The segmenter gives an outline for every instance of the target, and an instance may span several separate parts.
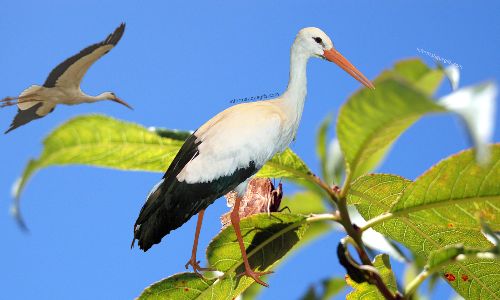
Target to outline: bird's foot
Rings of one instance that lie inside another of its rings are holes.
[[[1,98],[0,102],[7,102],[17,99],[16,97],[6,97],[2,99]]]
[[[7,97],[0,100],[0,107],[12,106],[13,105],[17,104],[17,101],[13,101],[17,99],[18,98],[12,97]]]
[[[197,262],[196,257],[191,257],[187,263],[185,264],[185,268],[188,269],[190,265],[193,269],[193,270],[197,275],[202,276],[200,273],[202,271],[213,271],[213,269],[205,267],[202,267],[199,265],[200,261],[198,261]]]
[[[269,287],[269,285],[260,279],[260,277],[265,275],[273,273],[273,271],[258,272],[251,269],[246,268],[244,272],[238,275],[239,276],[243,276],[243,275],[247,276],[251,278],[256,282],[260,284],[265,287]]]
[[[17,104],[17,102],[11,102],[7,101],[5,102],[0,102],[1,104],[0,103],[0,108],[6,107],[8,106],[12,106]]]
[[[21,103],[36,102],[40,102],[39,97],[35,94],[18,97],[6,97],[0,100],[1,105],[0,106],[1,107],[9,106],[14,105]]]

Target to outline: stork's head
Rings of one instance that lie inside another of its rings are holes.
[[[100,98],[103,100],[110,100],[116,102],[125,106],[129,108],[129,109],[133,109],[130,105],[115,95],[115,93],[111,92],[105,92],[101,94],[99,98]]]
[[[318,57],[335,63],[357,80],[369,88],[374,89],[373,84],[345,58],[336,50],[331,40],[321,29],[314,27],[308,27],[300,30],[296,37],[293,46],[298,51],[308,57]]]

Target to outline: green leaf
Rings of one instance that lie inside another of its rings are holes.
[[[343,278],[331,278],[322,281],[323,291],[323,296],[319,299],[323,300],[327,300],[330,299],[341,291],[346,285],[345,279]]]
[[[184,273],[172,276],[158,282],[144,290],[139,299],[152,299],[156,300],[169,299],[231,299],[239,295],[253,283],[253,279],[246,276],[237,276],[244,271],[243,261],[233,226],[229,226],[224,229],[212,240],[207,249],[207,255],[209,266],[225,274],[216,279],[203,279],[192,273]],[[265,271],[269,270],[300,241],[307,227],[306,217],[300,215],[279,213],[272,213],[271,215],[263,214],[256,214],[241,220],[240,226],[250,265],[255,271]]]
[[[473,257],[483,259],[498,259],[495,253],[478,249],[464,247],[463,244],[458,244],[456,245],[450,245],[438,250],[432,251],[429,256],[428,262],[425,268],[432,269],[446,265],[453,262],[455,260],[463,260],[466,258],[471,258]],[[494,247],[490,250],[496,250]]]
[[[332,182],[331,174],[328,174],[327,169],[327,152],[328,136],[328,132],[330,128],[332,120],[332,115],[328,114],[326,118],[322,122],[318,130],[316,140],[316,151],[320,161],[321,173],[323,177],[327,183],[331,184]]]
[[[484,164],[489,160],[489,154],[487,144],[491,141],[494,124],[494,108],[497,91],[497,85],[490,82],[458,90],[440,99],[438,103],[434,103],[430,98],[441,82],[445,71],[441,68],[431,69],[419,60],[406,60],[396,64],[394,69],[385,71],[376,79],[376,90],[364,89],[354,94],[340,110],[337,129],[337,135],[346,160],[348,178],[352,180],[375,169],[384,157],[398,136],[422,116],[429,113],[442,112],[451,112],[457,114],[464,122],[470,139],[477,150],[477,160]]]
[[[264,288],[262,285],[255,283],[253,284],[252,284],[241,294],[240,295],[241,299],[239,300],[253,300],[257,299],[257,298],[260,293]]]
[[[427,278],[431,276],[435,278],[436,272],[439,272],[456,290],[469,299],[483,299],[481,293],[484,288],[490,293],[499,296],[498,291],[499,286],[495,280],[499,278],[498,268],[496,272],[485,271],[485,265],[496,266],[500,265],[497,248],[493,247],[488,251],[464,247],[462,244],[448,246],[431,252],[427,263],[423,271],[410,282],[406,286],[405,295],[412,295],[421,283]],[[475,283],[471,282],[478,279],[476,274],[479,270],[481,273],[488,272],[488,277],[493,276],[498,277],[491,279],[478,277],[485,282],[489,280],[490,284],[481,286],[481,282]],[[462,262],[466,265],[471,265],[471,261],[479,265],[471,268],[475,273],[467,273],[464,268],[457,268],[458,262]],[[490,295],[486,298],[490,299]]]
[[[394,67],[394,73],[404,78],[407,82],[411,83],[423,92],[431,96],[437,89],[441,83],[444,76],[442,68],[429,68],[422,60],[418,59],[408,59],[396,63]]]
[[[442,107],[436,104],[425,94],[415,87],[400,79],[383,76],[388,78],[377,81],[375,90],[363,89],[354,94],[342,107],[339,114],[337,126],[337,135],[346,160],[348,174],[354,179],[376,167],[393,143],[405,130],[426,113],[446,111]]]
[[[258,172],[256,176],[260,177],[279,178],[302,179],[309,179],[311,172],[305,163],[301,160],[299,156],[292,151],[292,150],[288,148],[281,153],[277,154],[269,161],[264,165],[262,169]]]
[[[145,289],[137,299],[140,300],[149,300],[172,299],[201,299],[200,294],[214,283],[215,279],[209,279],[201,278],[197,275],[193,273],[180,273],[172,276],[155,283]]]
[[[161,137],[181,141],[185,141],[192,133],[192,132],[177,130],[173,130],[164,128],[156,127],[149,127],[147,130],[155,133]]]
[[[492,163],[483,167],[477,164],[472,150],[467,150],[443,160],[421,176],[413,183],[408,186],[400,199],[390,210],[393,215],[410,215],[412,220],[416,222],[422,222],[448,228],[452,227],[456,228],[480,230],[480,224],[476,215],[481,215],[493,230],[500,230],[500,143],[492,146]]]
[[[353,183],[348,198],[350,203],[355,204],[362,215],[374,225],[374,229],[401,243],[411,250],[420,258],[427,259],[432,251],[460,243],[467,247],[481,249],[491,249],[492,245],[481,232],[481,228],[474,218],[475,211],[491,222],[497,225],[498,211],[499,177],[498,168],[500,153],[500,145],[494,145],[492,151],[493,162],[488,168],[481,168],[475,163],[472,150],[468,150],[444,160],[413,182],[397,176],[383,174],[363,176]],[[464,281],[447,281],[463,296],[483,294],[483,298],[498,299],[496,282],[500,282],[500,274],[491,271],[494,267],[498,267],[498,260],[491,261],[475,258],[451,263],[446,269],[454,274],[464,274],[475,280],[465,281],[468,288],[464,288]],[[488,276],[484,276],[485,272],[490,272]]]
[[[301,298],[301,300],[326,300],[330,299],[344,289],[346,285],[346,282],[344,278],[333,277],[333,278],[326,279],[322,280],[319,286],[316,284],[310,286],[306,292]]]
[[[449,227],[448,224],[430,224],[418,222],[408,215],[403,214],[397,215],[387,214],[399,199],[407,186],[411,184],[411,181],[395,175],[383,174],[376,174],[374,175],[366,175],[359,178],[353,183],[348,196],[348,200],[350,204],[355,204],[361,214],[369,222],[378,219],[382,221],[375,223],[374,229],[388,237],[399,242],[411,250],[421,260],[426,260],[430,252],[444,247],[449,245],[453,245],[461,242],[467,247],[488,248],[492,246],[478,229],[472,229],[453,227]]]
[[[366,299],[373,300],[378,299],[383,300],[386,298],[378,291],[377,287],[366,282],[359,284],[348,278],[347,283],[355,289],[347,295],[345,299],[350,300]],[[378,269],[383,281],[391,291],[395,293],[397,290],[396,281],[391,266],[388,255],[384,254],[381,254],[376,256],[373,263],[374,267]]]
[[[164,172],[168,167],[182,145],[184,139],[189,133],[187,132],[153,128],[149,130],[142,126],[101,115],[84,115],[70,120],[56,129],[44,139],[42,153],[38,159],[30,160],[21,177],[14,187],[15,202],[12,211],[21,223],[19,207],[19,198],[29,179],[40,169],[51,166],[74,165],[83,165],[126,170]],[[263,177],[293,178],[298,179],[310,176],[310,171],[298,156],[288,148],[282,153],[277,155],[263,167],[257,175]]]
[[[392,70],[384,71],[376,80],[376,90],[364,89],[354,94],[345,104],[340,111],[337,128],[337,135],[339,139],[341,148],[346,158],[347,170],[350,179],[354,179],[375,169],[383,159],[397,137],[422,116],[429,113],[446,111],[445,109],[432,101],[431,97],[442,81],[443,71],[438,68],[431,69],[420,60],[416,59],[412,59],[398,62]]]
[[[57,128],[44,139],[42,153],[38,159],[31,160],[24,172],[19,187],[15,193],[18,198],[28,179],[37,171],[45,167],[57,165],[84,165],[113,168],[124,170],[135,170],[159,172],[164,171],[182,145],[183,141],[160,137],[156,134],[137,124],[121,121],[102,115],[85,115],[70,120]]]
[[[270,216],[266,214],[258,214],[241,220],[240,226],[250,264],[253,269],[259,271],[265,271],[269,270],[301,240],[307,228],[306,218],[300,215],[281,213],[272,213]],[[219,271],[224,272],[224,276],[203,293],[203,295],[209,295],[213,293],[217,295],[216,299],[221,299],[227,297],[235,297],[241,293],[254,282],[252,278],[235,276],[244,271],[243,261],[233,227],[229,226],[214,238],[207,248],[207,257],[210,267],[217,269]]]
[[[184,141],[163,138],[141,126],[133,123],[125,122],[101,115],[87,115],[77,117],[68,121],[49,134],[44,140],[42,153],[39,158],[30,160],[21,177],[14,187],[14,194],[15,200],[12,210],[20,224],[24,224],[20,212],[19,206],[20,196],[28,181],[38,170],[46,167],[60,165],[85,165],[127,170],[164,171],[175,155]]]
[[[443,279],[451,285],[455,290],[458,293],[466,299],[500,299],[500,259],[480,258],[471,258],[455,263],[451,264],[443,268],[440,273]]]

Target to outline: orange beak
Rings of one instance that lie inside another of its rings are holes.
[[[371,89],[375,89],[374,85],[355,67],[341,54],[333,48],[329,50],[325,50],[323,56],[328,60],[337,64],[341,68],[357,80],[367,87]]]
[[[115,102],[116,102],[125,106],[132,110],[134,109],[129,105],[129,104],[117,97],[114,99],[111,100]]]

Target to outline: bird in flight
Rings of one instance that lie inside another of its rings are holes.
[[[81,81],[85,74],[92,64],[112,49],[120,41],[125,29],[125,25],[123,22],[118,28],[103,41],[92,45],[84,49],[77,54],[67,59],[51,71],[45,82],[42,86],[37,85],[33,85],[26,89],[17,97],[6,97],[0,101],[0,107],[18,105],[18,111],[9,128],[5,133],[9,132],[36,119],[42,118],[52,112],[57,104],[62,104],[73,105],[83,103],[91,103],[104,100],[111,100],[131,108],[131,106],[119,98],[112,92],[105,92],[95,96],[91,96],[84,93],[80,88]]]
[[[267,286],[259,277],[270,272],[259,272],[252,270],[248,260],[239,225],[239,208],[249,180],[261,167],[277,153],[284,151],[295,137],[300,121],[306,96],[306,68],[309,58],[318,57],[335,63],[368,88],[374,89],[373,84],[345,58],[335,49],[331,40],[321,29],[310,27],[299,31],[291,48],[289,83],[287,89],[280,97],[270,100],[238,104],[221,112],[197,129],[185,142],[168,168],[161,181],[153,187],[144,204],[134,225],[134,235],[132,247],[137,239],[139,247],[145,251],[161,241],[163,237],[189,220],[193,215],[198,214],[198,218],[191,257],[186,266],[191,265],[195,272],[204,270],[196,259],[197,244],[205,209],[216,200],[230,191],[235,190],[239,195],[236,199],[230,218],[239,244],[245,269],[244,275],[251,277],[259,284]]]

